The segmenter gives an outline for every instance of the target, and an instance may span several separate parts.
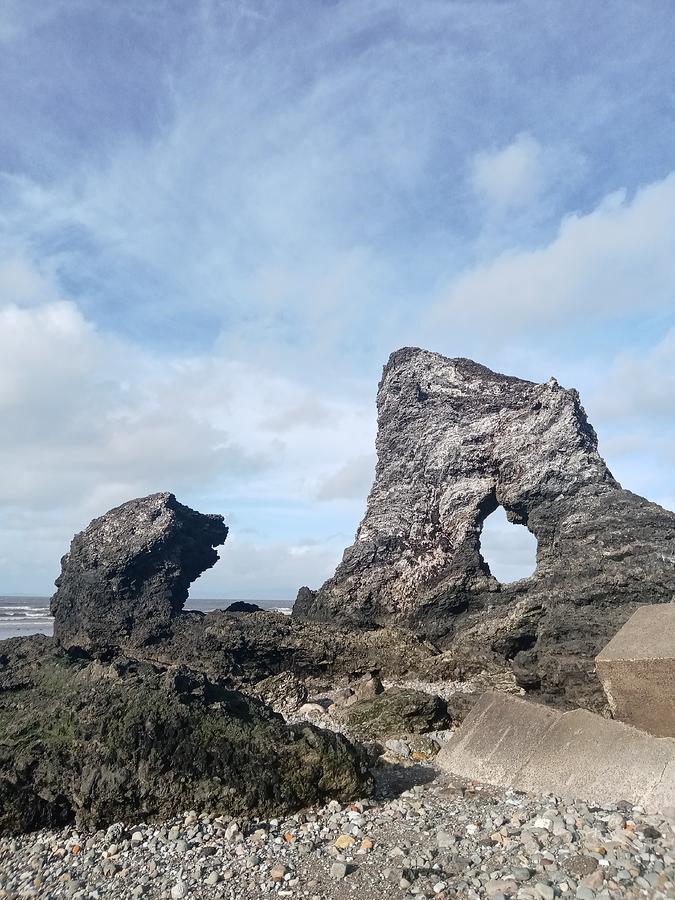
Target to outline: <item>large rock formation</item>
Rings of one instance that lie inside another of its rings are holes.
[[[158,493],[122,504],[91,522],[85,530],[74,537],[69,552],[62,560],[62,572],[56,582],[57,590],[51,601],[51,611],[55,618],[54,637],[66,648],[77,647],[90,652],[113,645],[142,645],[157,639],[169,631],[172,619],[180,613],[187,598],[190,583],[219,559],[215,547],[224,543],[228,530],[220,515],[203,515],[179,503],[172,493]]]
[[[48,637],[10,639],[0,644],[0,831],[19,831],[70,824],[93,828],[121,820],[166,819],[190,809],[237,816],[278,814],[335,798],[345,801],[367,794],[371,786],[365,754],[340,735],[308,725],[289,726],[266,706],[184,667],[161,668],[122,657],[107,662],[85,661],[58,650]]]
[[[394,352],[385,367],[378,394],[377,472],[364,519],[334,576],[316,592],[301,588],[292,614],[298,618],[366,625],[398,623],[448,648],[465,670],[497,660],[510,660],[521,685],[592,708],[603,703],[600,687],[593,675],[593,658],[640,603],[668,602],[675,596],[675,515],[621,488],[598,453],[597,439],[575,391],[564,389],[553,379],[542,385],[498,374],[470,360],[445,358],[435,353],[409,348]],[[501,503],[510,521],[524,525],[538,538],[537,568],[532,577],[504,586],[496,581],[479,552],[482,523]]]

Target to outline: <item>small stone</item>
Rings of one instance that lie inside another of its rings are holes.
[[[434,893],[438,894],[443,892],[447,886],[446,882],[440,881],[433,885]]]
[[[331,867],[330,871],[332,876],[337,879],[342,879],[346,877],[349,871],[347,864],[343,862],[335,862]]]
[[[407,758],[412,754],[409,745],[405,741],[397,739],[390,739],[385,742],[385,748],[394,755],[403,758]]]
[[[342,834],[334,841],[334,848],[342,850],[347,849],[355,844],[356,840],[352,835],[346,834]]]
[[[189,895],[189,890],[188,885],[183,880],[176,882],[171,888],[170,895],[172,900],[181,900]]]
[[[576,894],[577,900],[595,900],[597,894],[593,890],[585,886],[581,885],[577,887]]]
[[[554,888],[551,885],[542,883],[540,882],[535,885],[535,891],[538,897],[542,900],[554,900],[555,894]]]
[[[456,842],[455,836],[445,831],[439,831],[437,834],[437,845],[439,849],[447,849],[453,846]]]
[[[218,884],[220,880],[220,875],[217,871],[213,871],[206,877],[206,884],[212,886]]]
[[[284,877],[288,871],[286,866],[281,863],[277,863],[271,867],[270,875],[271,879],[275,882],[280,882],[284,880]]]

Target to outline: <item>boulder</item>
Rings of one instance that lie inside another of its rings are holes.
[[[332,798],[347,801],[369,792],[366,756],[343,736],[307,725],[289,726],[268,707],[184,667],[161,668],[122,657],[109,661],[87,661],[59,650],[48,637],[5,640],[0,646],[0,831],[20,831],[73,824],[94,829],[119,820],[167,819],[190,809],[217,814],[264,816],[282,814]]]
[[[399,625],[433,641],[442,651],[451,647],[458,668],[514,661],[518,684],[554,702],[600,708],[606,702],[592,668],[595,656],[640,604],[670,602],[675,592],[675,514],[620,487],[598,453],[597,440],[576,391],[563,388],[553,378],[543,385],[496,373],[468,359],[454,359],[408,347],[394,353],[385,367],[378,391],[377,471],[364,517],[334,576],[317,591],[302,588],[292,611],[296,619],[366,626]],[[501,504],[511,522],[527,527],[538,540],[536,572],[530,577],[511,584],[499,584],[480,553],[482,522]]]
[[[180,614],[188,595],[189,584],[220,558],[214,548],[225,541],[228,531],[221,516],[200,514],[179,503],[172,493],[157,493],[144,498],[129,501],[93,520],[87,528],[74,537],[68,554],[63,557],[61,574],[56,582],[57,590],[51,601],[55,638],[65,648],[77,648],[92,654],[113,646],[140,646],[155,641],[169,633],[173,618]]]
[[[231,603],[225,608],[225,612],[236,613],[241,613],[248,614],[262,611],[262,608],[256,604],[239,600]]]
[[[304,682],[291,672],[283,672],[263,679],[251,687],[246,689],[246,693],[256,697],[282,715],[289,715],[297,711],[307,701],[308,693]]]
[[[402,735],[428,732],[446,728],[450,724],[445,702],[438,696],[407,688],[392,688],[372,698],[361,700],[339,709],[336,714],[348,724],[351,732],[363,738],[398,737]]]

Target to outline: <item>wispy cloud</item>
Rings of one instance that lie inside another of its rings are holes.
[[[277,4],[274,0],[105,3],[101,0],[8,1],[0,9],[0,242],[0,396],[3,410],[2,479],[3,557],[15,561],[5,578],[17,586],[28,567],[20,549],[29,534],[37,535],[45,572],[54,569],[73,528],[127,494],[170,487],[201,507],[228,512],[236,522],[231,547],[242,561],[238,584],[270,563],[268,584],[289,593],[304,559],[316,581],[326,575],[362,512],[372,465],[375,389],[380,366],[397,345],[423,344],[450,355],[476,356],[488,365],[541,380],[554,373],[583,389],[621,463],[668,475],[670,462],[653,444],[625,454],[634,429],[625,424],[641,401],[652,428],[666,405],[673,365],[666,336],[673,323],[675,183],[671,120],[664,112],[664,86],[675,78],[669,14],[658,5],[521,0],[438,3],[434,0]]]

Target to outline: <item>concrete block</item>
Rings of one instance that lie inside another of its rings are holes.
[[[492,694],[484,695],[458,731],[438,755],[437,762],[443,770],[473,780],[535,793],[552,793],[564,798],[579,798],[591,803],[608,804],[622,800],[646,805],[648,809],[657,811],[673,805],[675,790],[675,739],[655,737],[625,724],[581,710],[563,713],[507,695]]]
[[[614,717],[658,736],[675,736],[675,603],[641,606],[596,658],[596,671],[601,681]]]
[[[509,785],[528,759],[532,757],[546,734],[560,718],[562,713],[539,704],[532,703],[510,695],[487,691],[476,704],[459,729],[440,752],[437,759],[446,770],[470,779],[490,784]]]

